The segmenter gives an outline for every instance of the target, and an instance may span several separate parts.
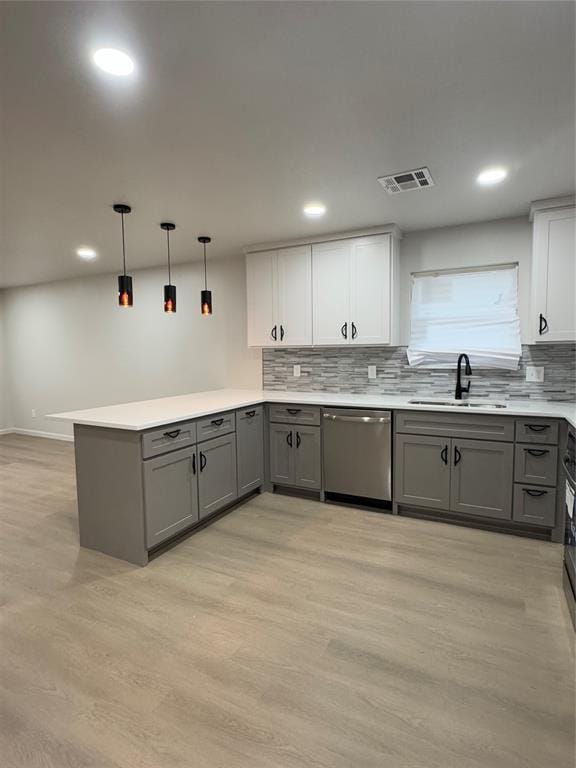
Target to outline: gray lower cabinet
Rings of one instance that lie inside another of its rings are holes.
[[[236,435],[234,433],[209,440],[198,445],[198,482],[199,516],[202,519],[216,512],[234,501],[237,497]]]
[[[449,459],[451,439],[430,436],[398,434],[395,440],[395,499],[397,503],[408,505],[424,506],[429,508],[445,510],[449,509],[450,497],[450,472]]]
[[[270,479],[273,484],[287,485],[316,490],[321,489],[321,448],[320,427],[271,423],[270,428]]]
[[[513,445],[504,443],[479,440],[462,440],[452,439],[451,496],[450,511],[478,516],[510,520],[512,516],[513,469]]]
[[[557,447],[544,444],[517,444],[515,448],[515,482],[551,486],[556,485],[558,451]]]
[[[538,526],[553,527],[555,522],[556,502],[556,489],[520,484],[516,484],[514,490],[514,498],[513,517],[515,521]]]
[[[178,533],[195,524],[199,520],[198,499],[198,486],[196,446],[174,451],[143,462],[146,538],[147,549],[151,549]]]
[[[238,496],[243,495],[261,486],[264,481],[263,419],[263,412],[262,405],[236,412],[236,436],[238,483]]]

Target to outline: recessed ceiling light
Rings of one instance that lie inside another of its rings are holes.
[[[96,51],[93,55],[93,61],[99,68],[108,73],[117,76],[126,76],[131,74],[134,70],[134,63],[130,57],[122,51],[116,49],[104,48]]]
[[[326,206],[321,203],[315,202],[314,203],[310,203],[304,206],[303,211],[306,216],[310,218],[318,218],[324,215],[326,211]]]
[[[497,184],[503,181],[507,177],[508,173],[507,169],[502,167],[492,167],[484,170],[478,175],[476,180],[480,185],[487,186]]]
[[[97,252],[92,248],[83,246],[76,249],[76,253],[78,257],[84,260],[89,261],[94,260],[97,256]]]

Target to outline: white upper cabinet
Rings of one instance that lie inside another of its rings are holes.
[[[392,235],[387,234],[312,245],[313,283],[313,344],[318,345],[377,345],[397,343],[397,308],[393,299],[394,257]]]
[[[311,246],[305,245],[296,247],[248,254],[246,258],[247,290],[248,346],[304,346],[312,344],[312,285]]]
[[[351,335],[350,318],[350,267],[351,241],[345,240],[312,245],[313,283],[313,344],[318,345],[340,345],[348,343]]]
[[[576,244],[575,239],[576,209],[572,207],[535,211],[534,218],[532,266],[531,323],[533,341],[537,343],[556,342],[571,342],[576,340]]]

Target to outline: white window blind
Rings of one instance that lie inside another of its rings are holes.
[[[518,265],[510,265],[485,269],[413,274],[411,296],[411,326],[409,347],[407,353],[410,366],[437,368],[454,367],[459,353],[468,353],[472,367],[489,368],[517,369],[521,352],[521,342],[518,309]]]

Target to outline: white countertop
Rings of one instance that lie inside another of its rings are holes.
[[[48,415],[49,418],[85,425],[127,430],[138,431],[211,415],[220,411],[242,408],[266,402],[273,403],[293,403],[307,405],[338,406],[369,408],[458,412],[472,412],[468,408],[460,410],[451,406],[410,404],[410,399],[428,399],[419,395],[411,397],[390,395],[350,394],[319,392],[304,392],[261,390],[241,390],[223,389],[164,398],[113,405],[90,409]],[[473,409],[474,413],[501,415],[546,417],[551,418],[564,418],[576,429],[576,403],[566,403],[528,400],[524,401],[505,401],[506,409]],[[487,402],[472,398],[470,402]]]

